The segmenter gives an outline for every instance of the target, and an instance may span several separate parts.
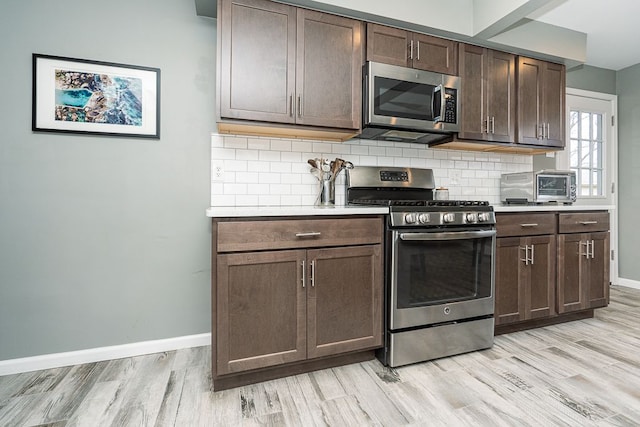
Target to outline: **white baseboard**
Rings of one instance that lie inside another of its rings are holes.
[[[12,359],[0,361],[0,376],[60,367],[136,356],[193,347],[211,345],[211,333],[185,336],[159,340],[141,342],[75,351]]]
[[[640,289],[640,282],[638,281],[627,279],[622,278],[618,278],[616,284],[622,286],[638,289]]]

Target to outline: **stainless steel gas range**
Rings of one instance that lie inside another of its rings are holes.
[[[385,348],[377,355],[384,364],[394,367],[491,347],[493,343],[494,323],[494,265],[496,232],[493,208],[485,201],[451,200],[433,200],[434,183],[433,172],[429,169],[360,166],[347,171],[347,204],[388,205],[390,212],[386,222],[385,241]]]

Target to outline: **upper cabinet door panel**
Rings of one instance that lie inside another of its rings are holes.
[[[377,62],[407,67],[410,66],[408,52],[410,41],[410,32],[403,30],[376,24],[367,23],[367,40],[366,57],[367,61]]]
[[[520,57],[518,65],[518,109],[519,121],[518,134],[520,135],[517,142],[538,145],[542,136],[542,132],[540,126],[541,122],[540,99],[542,83],[543,65],[541,61]]]
[[[487,60],[486,49],[481,47],[461,43],[459,48],[460,52],[460,71],[462,90],[459,96],[462,108],[460,110],[460,128],[459,137],[467,139],[486,139],[486,128],[487,118],[485,84],[486,80]]]
[[[362,25],[360,21],[303,9],[298,9],[298,33],[296,78],[297,100],[297,124],[359,129],[361,120],[361,72],[363,54],[362,41]]]
[[[516,107],[515,56],[511,54],[492,50],[488,50],[487,94],[488,114],[490,117],[489,124],[490,138],[493,141],[506,142],[515,142]]]
[[[293,123],[295,119],[292,110],[295,87],[296,8],[263,0],[227,0],[222,2],[219,22],[221,39],[220,64],[221,117],[229,118],[259,120],[287,123]]]
[[[418,33],[413,33],[414,48],[412,53],[413,59],[413,68],[419,69],[452,75],[458,75],[458,43],[453,41]]]
[[[547,63],[545,71],[544,99],[543,109],[546,125],[546,137],[548,140],[548,145],[552,145],[561,147],[564,146],[565,128],[565,94],[566,90],[565,85],[565,70],[563,65],[551,63]]]

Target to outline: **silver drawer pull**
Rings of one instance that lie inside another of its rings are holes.
[[[520,224],[521,227],[536,227],[540,224],[536,223],[523,223],[525,224]]]
[[[295,236],[298,237],[311,237],[320,236],[321,234],[321,232],[308,232],[304,233],[296,233]]]
[[[597,221],[579,221],[580,224],[585,225],[591,225],[596,224],[599,222]]]

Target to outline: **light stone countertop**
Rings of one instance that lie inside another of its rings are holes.
[[[211,207],[206,210],[207,217],[260,217],[268,216],[272,217],[283,216],[320,216],[343,215],[364,215],[387,214],[389,211],[388,207],[372,206],[351,206],[337,205],[328,207],[312,206],[240,206],[218,207]]]
[[[552,204],[540,205],[509,205],[497,204],[493,206],[496,213],[505,212],[527,212],[564,211],[594,211],[596,210],[601,211],[605,210],[610,211],[615,210],[615,205],[556,205]]]
[[[290,216],[320,216],[343,215],[364,215],[387,214],[389,211],[388,207],[374,206],[351,206],[338,205],[329,207],[311,206],[237,206],[211,207],[206,210],[206,217],[267,217]],[[497,204],[493,206],[495,212],[534,212],[557,211],[583,211],[606,210],[611,211],[615,209],[615,205],[505,205]]]

